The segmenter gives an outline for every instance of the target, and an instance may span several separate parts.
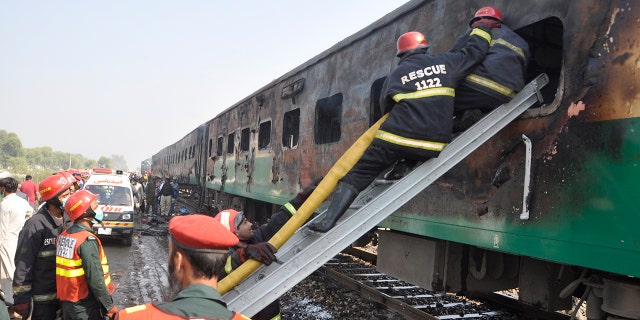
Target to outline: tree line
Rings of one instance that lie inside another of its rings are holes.
[[[0,170],[12,173],[16,179],[28,174],[33,176],[34,181],[39,181],[52,173],[71,168],[79,169],[83,169],[99,167],[106,167],[127,170],[127,165],[123,155],[102,156],[97,160],[87,158],[78,153],[73,154],[59,151],[55,151],[50,147],[24,148],[18,135],[12,132],[8,132],[5,130],[0,130]]]

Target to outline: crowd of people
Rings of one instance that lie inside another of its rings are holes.
[[[115,289],[110,276],[107,257],[99,239],[92,231],[92,224],[101,222],[105,214],[98,208],[97,195],[81,188],[85,181],[80,173],[63,171],[46,177],[37,185],[28,174],[21,183],[9,175],[0,175],[0,290],[0,300],[9,308],[0,308],[0,320],[29,317],[35,320],[80,319],[185,319],[196,317],[206,319],[249,319],[243,315],[229,310],[216,288],[218,281],[250,258],[268,265],[276,260],[277,249],[267,242],[295,213],[316,186],[319,180],[306,187],[272,216],[267,224],[254,228],[243,212],[230,208],[213,215],[197,214],[174,216],[179,190],[176,179],[134,175],[130,177],[137,213],[167,222],[170,237],[168,264],[170,284],[175,294],[171,301],[150,303],[118,310],[111,296]],[[314,231],[325,232],[332,228],[358,194],[380,173],[394,163],[394,169],[385,176],[395,178],[416,163],[437,156],[451,140],[456,119],[466,121],[476,109],[484,113],[511,99],[523,86],[529,52],[526,42],[502,23],[502,13],[495,7],[484,7],[477,11],[469,23],[470,30],[459,38],[448,53],[428,54],[428,43],[423,33],[412,31],[401,35],[397,41],[398,65],[386,79],[382,89],[381,106],[389,116],[379,129],[373,142],[358,162],[340,181],[323,219],[309,226]],[[252,319],[277,319],[281,318],[279,305],[277,301],[256,315]]]
[[[200,316],[206,319],[249,319],[241,314],[228,310],[220,295],[216,290],[217,280],[224,276],[229,249],[237,245],[239,241],[236,235],[211,216],[199,214],[188,215],[172,218],[168,225],[170,237],[168,266],[170,280],[176,296],[171,301],[162,303],[151,303],[119,310],[112,299],[115,287],[111,280],[107,256],[100,240],[92,231],[93,224],[102,222],[104,214],[99,208],[97,195],[79,187],[83,179],[65,171],[48,176],[35,186],[34,200],[42,202],[30,204],[29,197],[22,198],[17,195],[19,182],[9,175],[0,177],[0,190],[2,197],[0,204],[0,293],[0,320],[17,319],[49,320],[66,319],[183,319]],[[169,216],[171,204],[158,205],[156,195],[162,196],[163,182],[155,186],[153,201],[165,216]],[[144,206],[144,181],[132,178],[132,184],[140,183],[140,187],[133,187],[141,210]],[[167,179],[164,189],[173,191],[179,189]]]
[[[176,207],[178,200],[180,186],[175,178],[163,178],[149,175],[145,178],[146,175],[140,176],[133,173],[130,177],[135,201],[136,210],[142,217],[150,217],[152,223],[161,222],[165,222],[171,217],[180,213]]]

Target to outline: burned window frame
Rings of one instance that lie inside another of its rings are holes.
[[[299,140],[300,132],[300,108],[296,108],[289,111],[285,112],[283,118],[282,141],[282,145],[287,149],[293,150],[293,149],[297,148]]]
[[[260,123],[258,133],[258,150],[268,150],[271,144],[271,120],[267,120]]]
[[[314,135],[314,142],[317,144],[325,144],[339,142],[341,138],[341,133],[343,93],[338,93],[328,97],[317,100],[315,108]]]
[[[250,148],[250,141],[251,131],[249,127],[248,127],[241,129],[240,136],[240,152],[248,152]]]
[[[227,142],[227,154],[234,154],[235,144],[235,132],[229,132],[227,136],[228,141]]]

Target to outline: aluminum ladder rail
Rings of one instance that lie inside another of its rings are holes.
[[[542,102],[541,88],[549,82],[547,74],[541,74],[526,86],[509,102],[495,109],[464,132],[448,145],[437,158],[430,159],[399,180],[387,185],[373,185],[361,192],[354,203],[366,202],[363,206],[352,205],[338,222],[334,228],[325,233],[312,232],[308,227],[308,223],[295,232],[291,238],[277,252],[278,261],[268,266],[261,266],[243,281],[224,295],[223,300],[227,302],[229,309],[239,312],[248,316],[252,316],[274,301],[378,224],[427,187],[533,105],[538,102]],[[321,219],[323,215],[319,215],[314,219]]]

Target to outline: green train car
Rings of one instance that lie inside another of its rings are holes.
[[[378,230],[378,269],[429,289],[451,292],[488,292],[518,288],[518,299],[545,310],[567,310],[579,299],[586,300],[588,316],[594,319],[640,319],[640,201],[640,48],[640,3],[633,1],[528,1],[502,0],[472,1],[411,1],[256,91],[153,156],[153,174],[176,177],[204,205],[245,210],[255,221],[264,221],[276,207],[285,202],[316,177],[324,175],[349,146],[380,116],[378,102],[382,81],[395,65],[395,40],[404,32],[415,30],[426,34],[432,52],[446,52],[467,29],[469,20],[477,9],[488,4],[502,10],[504,22],[529,42],[532,55],[528,68],[528,79],[545,72],[551,81],[542,91],[545,102],[530,109],[432,185],[384,221]]]

